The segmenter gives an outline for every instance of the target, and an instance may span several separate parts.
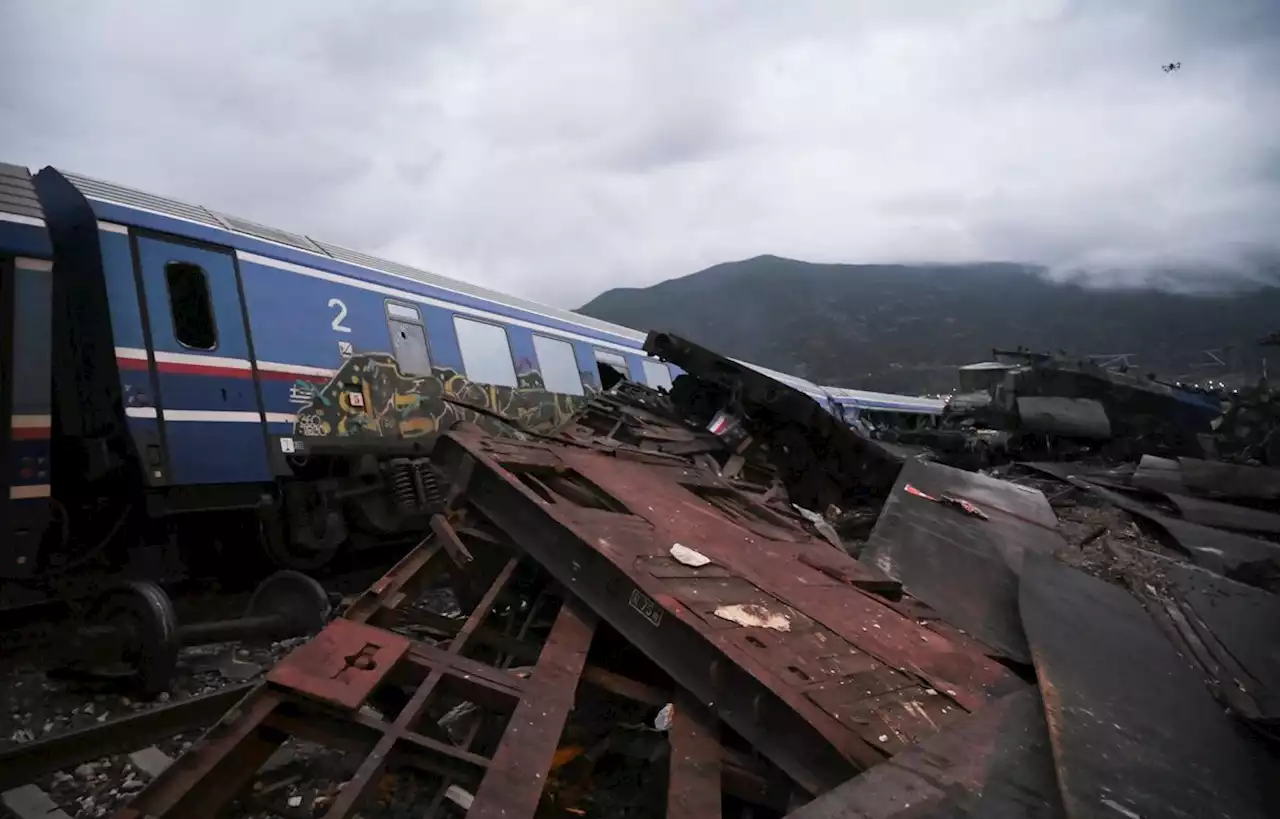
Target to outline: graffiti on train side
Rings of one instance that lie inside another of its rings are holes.
[[[431,376],[408,376],[401,374],[393,355],[382,353],[360,353],[347,358],[338,372],[324,385],[298,381],[292,394],[309,399],[306,407],[298,411],[294,434],[303,437],[352,436],[375,436],[413,438],[446,432],[459,422],[471,422],[495,434],[518,435],[519,429],[544,434],[553,432],[569,421],[594,394],[594,373],[582,373],[587,395],[576,396],[546,391],[541,374],[523,361],[516,388],[477,384],[451,368],[435,367]]]

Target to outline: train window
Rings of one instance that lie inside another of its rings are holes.
[[[425,330],[420,324],[391,319],[389,323],[394,353],[400,374],[407,376],[424,376],[431,375],[432,371]]]
[[[217,345],[217,333],[208,281],[204,270],[197,265],[185,262],[168,262],[164,268],[175,339],[185,347],[201,350],[214,350]]]
[[[475,382],[515,388],[518,384],[511,351],[505,328],[499,325],[478,322],[454,316],[454,324],[466,376]]]
[[[412,306],[389,301],[385,304],[387,316],[391,319],[416,323],[421,323],[421,318],[418,309]]]
[[[646,381],[650,387],[670,391],[672,387],[672,381],[669,369],[663,362],[650,360],[642,361]]]
[[[581,396],[585,393],[572,345],[567,342],[534,334],[533,342],[544,386],[548,390],[553,392]]]
[[[594,348],[594,354],[601,380],[602,389],[608,391],[621,381],[629,379],[629,369],[625,358],[619,354],[602,351]]]
[[[431,375],[432,371],[427,337],[418,309],[413,306],[387,301],[385,307],[394,353],[399,371],[403,376],[422,376]]]

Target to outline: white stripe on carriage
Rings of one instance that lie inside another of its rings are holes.
[[[129,229],[127,226],[110,222],[99,220],[97,224],[100,231],[128,235]]]
[[[338,370],[326,368],[267,361],[258,361],[258,369],[265,372],[275,372],[302,375],[309,375],[330,378],[336,374]]]
[[[169,352],[155,352],[155,358],[157,362],[232,369],[250,370],[252,366],[248,360],[244,359]],[[116,357],[133,360],[147,360],[147,351],[141,348],[121,347],[115,347]]]
[[[478,317],[492,323],[518,326],[545,335],[579,341],[602,348],[638,355],[643,358],[647,355],[638,347],[629,347],[572,332],[502,315],[497,313],[450,302],[424,295],[321,270],[236,249],[236,255],[241,261],[274,268],[334,283],[436,307],[458,314]]]
[[[183,409],[165,409],[162,414],[164,421],[181,422],[246,423],[261,423],[264,415],[256,411],[190,410]],[[126,415],[131,418],[148,419],[156,419],[160,416],[154,407],[126,407]],[[296,419],[296,415],[287,413],[277,413],[267,412],[265,416],[266,423],[293,423]]]

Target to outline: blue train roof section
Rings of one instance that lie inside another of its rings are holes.
[[[0,254],[52,259],[52,249],[42,208],[28,170],[24,167],[0,163]]]
[[[405,289],[406,279],[419,286],[413,289],[444,299],[513,318],[537,321],[545,325],[610,341],[624,340],[636,348],[646,339],[644,333],[563,309],[539,304],[298,234],[280,230],[198,206],[54,168],[87,198],[98,219],[180,235],[231,247],[249,253],[359,279],[382,286]]]
[[[823,387],[839,404],[866,409],[887,410],[923,414],[940,414],[947,403],[941,399],[924,398],[827,386]]]

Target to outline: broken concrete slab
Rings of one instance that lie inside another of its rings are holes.
[[[154,746],[149,746],[129,754],[129,760],[134,766],[151,778],[155,778],[159,776],[172,764],[173,760],[170,756]]]
[[[1032,554],[1024,562],[1020,604],[1045,706],[1059,785],[1069,819],[1098,819],[1211,816],[1232,819],[1261,819],[1274,815],[1274,788],[1280,781],[1276,759],[1241,726],[1227,716],[1205,688],[1200,678],[1128,591],[1070,568],[1052,557]]]
[[[53,800],[40,788],[33,784],[29,784],[0,793],[0,803],[19,819],[72,819],[67,813],[61,810]]]

